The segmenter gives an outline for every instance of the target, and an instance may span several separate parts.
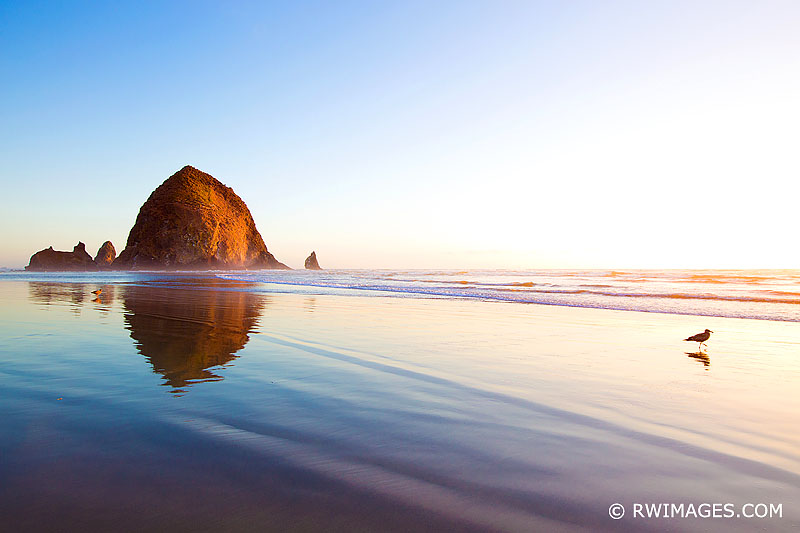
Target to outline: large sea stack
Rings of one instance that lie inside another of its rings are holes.
[[[193,270],[216,269],[289,269],[270,253],[256,227],[249,209],[235,192],[210,175],[190,166],[186,166],[161,184],[141,207],[124,249],[112,264],[114,269],[182,269]]]
[[[31,258],[26,270],[35,271],[78,271],[95,270],[96,266],[90,255],[86,252],[84,243],[78,242],[71,252],[61,251],[57,251],[51,246],[34,254]]]

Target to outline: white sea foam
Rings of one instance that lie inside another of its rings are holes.
[[[594,270],[360,270],[291,271],[261,270],[257,271],[211,271],[200,275],[256,283],[240,289],[262,292],[283,292],[313,294],[353,294],[362,296],[435,297],[611,309],[800,322],[800,270],[628,270],[624,271]],[[157,280],[165,284],[172,280],[179,283],[192,273],[124,272],[31,273],[17,271],[0,273],[0,279],[81,283],[144,283]]]
[[[271,284],[269,290],[284,292],[340,292],[344,290],[363,294],[432,297],[469,298],[517,303],[542,304],[569,306],[790,321],[800,321],[800,270],[751,271],[673,270],[669,271],[635,270],[626,271],[508,270],[445,271],[437,270],[332,270],[320,272],[298,271],[266,271],[217,273],[222,278]]]

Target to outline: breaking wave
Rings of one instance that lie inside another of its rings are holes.
[[[514,271],[510,270],[442,271],[327,270],[320,272],[298,271],[262,271],[217,273],[219,277],[270,284],[269,290],[296,292],[340,293],[348,290],[351,294],[414,297],[440,297],[568,306],[790,321],[800,321],[800,270],[756,271],[568,271],[554,270]]]

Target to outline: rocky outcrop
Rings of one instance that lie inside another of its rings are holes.
[[[142,206],[123,250],[113,263],[114,269],[180,269],[195,270],[218,269],[289,269],[270,253],[256,227],[251,213],[239,196],[212,176],[190,166],[186,166],[162,183]]]
[[[44,250],[39,251],[32,256],[26,270],[35,271],[78,271],[95,270],[96,266],[90,255],[86,252],[84,243],[78,242],[72,252],[60,251],[55,251],[52,246]]]
[[[317,260],[316,256],[315,251],[312,251],[309,257],[305,261],[305,269],[314,270],[322,270]]]
[[[94,260],[95,264],[100,268],[109,268],[112,264],[116,257],[116,251],[111,241],[106,241],[99,249]]]

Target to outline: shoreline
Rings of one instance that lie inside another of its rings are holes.
[[[394,297],[439,298],[610,310],[643,312],[714,318],[733,318],[800,323],[800,292],[776,292],[766,285],[762,295],[732,292],[719,294],[693,293],[684,287],[673,293],[647,293],[635,288],[634,292],[615,292],[611,289],[586,289],[595,285],[569,285],[561,290],[531,281],[497,285],[478,282],[426,280],[415,283],[396,277],[396,272],[424,273],[429,271],[363,270],[289,271],[277,270],[244,271],[217,270],[213,271],[82,271],[38,272],[20,271],[0,273],[0,282],[12,280],[45,281],[72,283],[132,283],[149,280],[189,279],[223,279],[261,284],[265,287],[261,292],[295,292],[307,294],[360,294],[369,298],[379,294]],[[540,271],[491,271],[537,280],[553,273],[574,272],[557,270]],[[484,275],[484,271],[431,271],[440,276],[466,277]],[[800,271],[780,271],[799,278]],[[626,271],[638,275],[649,271]],[[737,274],[743,271],[718,271]]]

